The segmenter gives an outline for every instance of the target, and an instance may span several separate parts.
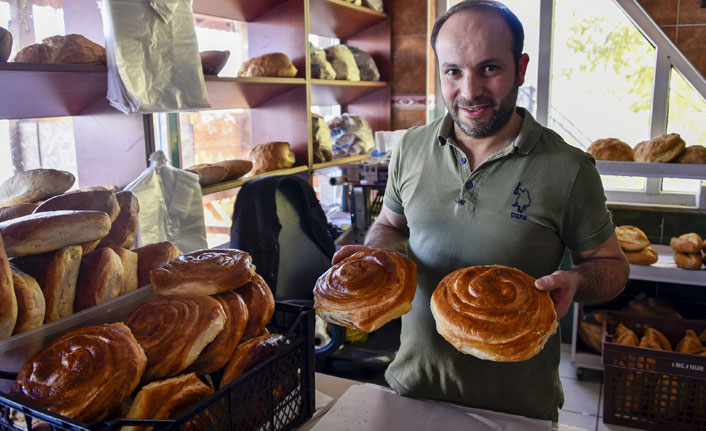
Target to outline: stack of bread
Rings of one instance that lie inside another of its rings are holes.
[[[634,226],[626,225],[616,227],[616,232],[620,246],[629,262],[636,265],[643,265],[648,266],[658,261],[658,254],[652,249],[650,240],[642,230]]]
[[[675,251],[674,260],[679,268],[695,270],[701,269],[702,265],[706,262],[706,256],[702,256],[702,250],[706,248],[706,241],[702,240],[702,237],[696,233],[687,233],[676,237],[672,237],[670,241],[670,247]]]
[[[203,163],[192,166],[185,170],[199,175],[199,182],[201,186],[205,186],[220,182],[236,180],[249,172],[253,167],[253,163],[249,160],[233,159],[229,159],[213,163]]]
[[[280,169],[291,167],[296,163],[296,157],[288,142],[277,141],[273,141],[257,145],[251,149],[248,156],[253,166],[251,173],[255,175]]]
[[[661,135],[653,139],[640,142],[633,148],[628,144],[616,138],[605,138],[596,140],[588,147],[587,152],[597,160],[620,161],[629,161],[658,163],[706,164],[706,146],[700,145],[687,146],[679,134],[675,133]]]
[[[274,52],[251,58],[242,63],[238,73],[238,77],[286,77],[290,78],[295,77],[298,71],[288,56],[284,53]]]
[[[151,271],[150,278],[158,296],[140,305],[121,322],[75,329],[43,349],[25,364],[14,383],[11,393],[29,403],[87,423],[105,419],[123,403],[131,404],[126,416],[130,419],[171,419],[214,392],[214,386],[206,384],[198,377],[219,371],[221,389],[270,357],[287,341],[283,335],[270,334],[265,327],[274,313],[274,299],[268,286],[255,270],[248,253],[233,249],[196,250],[167,261]],[[276,400],[281,400],[293,388],[279,385],[275,391]],[[136,389],[138,393],[132,401],[128,396]],[[66,355],[67,351],[87,353]],[[213,408],[228,408],[218,403]],[[85,374],[86,367],[92,370],[90,374]]]

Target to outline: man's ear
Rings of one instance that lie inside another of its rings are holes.
[[[529,55],[525,52],[520,58],[518,64],[518,76],[519,86],[523,85],[525,80],[525,76],[527,69],[529,61]]]

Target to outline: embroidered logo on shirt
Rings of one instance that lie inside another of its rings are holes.
[[[514,195],[517,196],[514,202],[510,207],[516,208],[517,212],[511,210],[511,217],[516,219],[525,220],[527,219],[526,215],[522,214],[531,204],[530,192],[526,189],[521,187],[521,182],[518,183],[514,191]]]

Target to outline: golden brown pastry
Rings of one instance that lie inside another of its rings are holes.
[[[669,341],[661,332],[653,328],[649,327],[645,331],[644,335],[640,340],[639,346],[642,347],[661,350],[672,351],[671,343]]]
[[[627,259],[631,264],[647,266],[654,264],[658,261],[658,254],[650,247],[652,246],[648,246],[638,251],[623,251]]]
[[[143,383],[175,376],[183,371],[194,362],[202,351],[222,330],[225,324],[226,316],[222,306],[217,300],[205,295],[180,295],[178,296],[160,296],[142,304],[125,318],[124,323],[129,326],[138,342],[143,348],[148,359],[148,364],[143,377]]]
[[[282,335],[276,334],[253,338],[238,345],[233,355],[230,359],[224,371],[220,384],[220,389],[241,376],[271,357],[274,356],[279,347],[285,343],[287,339]]]
[[[597,160],[616,161],[634,161],[634,152],[631,146],[619,139],[613,138],[603,138],[595,141],[585,150]]]
[[[627,225],[617,226],[615,230],[621,247],[625,251],[638,251],[643,249],[652,244],[651,243],[645,233],[638,227]]]
[[[603,328],[602,324],[585,320],[581,320],[579,323],[578,334],[590,349],[598,353],[602,352],[602,342]]]
[[[248,157],[252,161],[253,165],[252,174],[255,175],[267,172],[290,167],[294,165],[296,161],[295,155],[292,151],[288,142],[273,141],[258,145],[251,150]]]
[[[706,147],[699,145],[693,145],[685,148],[684,152],[676,159],[676,163],[693,164],[706,164]]]
[[[314,288],[314,300],[316,313],[327,321],[366,332],[372,332],[394,319],[410,311],[416,288],[416,264],[408,257],[400,253],[382,249],[370,249],[355,253],[339,262],[319,277]]]
[[[101,239],[107,235],[110,229],[111,222],[109,217],[104,212],[94,211],[52,211],[31,214],[0,223],[0,233],[5,241],[5,248],[8,256],[19,256],[39,254],[57,250],[68,246]]]
[[[0,185],[0,207],[5,207],[17,204],[36,202],[58,194],[64,193],[74,184],[75,178],[70,172],[53,169],[33,169],[17,173]]]
[[[228,173],[228,171],[226,167],[213,164],[197,164],[185,169],[186,170],[199,176],[199,183],[201,186],[205,186],[223,181]]]
[[[678,238],[673,236],[670,241],[670,247],[674,250],[678,252],[687,253],[696,253],[700,252],[703,247],[703,241],[699,234],[693,233],[681,234]]]
[[[643,300],[635,299],[629,301],[625,311],[644,315],[675,318],[681,318],[678,312],[670,305],[653,297],[650,297]]]
[[[20,217],[31,214],[38,205],[34,203],[23,203],[1,208],[0,209],[0,222]]]
[[[35,209],[34,213],[63,210],[84,210],[101,211],[105,213],[110,217],[111,223],[116,219],[120,211],[119,205],[113,192],[108,190],[95,190],[89,191],[67,193],[52,197],[43,202]]]
[[[106,53],[105,48],[78,34],[69,34],[65,35],[58,35],[45,38],[40,44],[29,45],[18,52],[13,61],[23,63],[60,64],[106,64]]]
[[[700,269],[703,264],[703,257],[700,252],[696,253],[687,253],[675,252],[674,256],[674,260],[678,267],[683,269],[696,270]]]
[[[130,191],[120,191],[114,194],[120,209],[118,216],[113,222],[107,236],[101,240],[98,247],[115,246],[123,247],[129,249],[133,246],[138,226],[139,206],[139,202],[135,194]]]
[[[635,161],[641,162],[664,163],[672,162],[679,157],[686,147],[685,143],[677,133],[666,134],[661,135],[651,140],[640,142],[634,149],[634,155]]]
[[[234,180],[239,178],[248,173],[253,167],[253,164],[250,160],[232,159],[220,161],[215,163],[216,165],[224,167],[227,169],[227,173],[223,180],[225,181],[230,180]]]
[[[273,294],[263,278],[255,273],[251,281],[237,289],[236,292],[240,294],[246,304],[248,311],[248,322],[244,331],[241,342],[259,335],[263,330],[274,314],[275,304]]]
[[[190,252],[165,262],[150,272],[150,280],[157,294],[163,295],[184,294],[198,294],[211,295],[229,291],[244,285],[252,279],[255,270],[249,253],[235,249],[202,249]]]
[[[0,236],[0,340],[11,336],[15,327],[18,315],[18,306],[15,291],[13,285],[13,277],[8,257],[4,251],[2,236]]]
[[[243,62],[238,72],[238,77],[295,77],[298,71],[287,55],[279,52],[275,52],[252,58]]]
[[[703,346],[696,333],[690,329],[686,329],[684,338],[680,341],[675,350],[677,352],[683,353],[692,354],[699,351],[703,349]]]
[[[120,323],[77,328],[65,334],[35,355],[23,366],[16,379],[10,393],[33,405],[85,423],[92,423],[103,419],[120,405],[121,401],[137,387],[147,362],[144,352],[131,333],[128,327]]]
[[[639,342],[637,336],[634,331],[626,327],[622,324],[618,324],[615,333],[614,341],[619,344],[627,345],[632,346],[638,346]]]
[[[126,418],[131,419],[173,419],[193,405],[214,393],[213,389],[204,384],[193,372],[168,379],[150,383],[142,387],[133,401]],[[152,428],[150,427],[127,426],[121,428],[121,431],[140,431]]]
[[[192,371],[200,375],[213,373],[225,366],[232,355],[244,332],[248,321],[248,312],[247,305],[239,294],[232,291],[213,296],[220,302],[225,312],[226,318],[224,328],[216,337],[213,341],[206,346],[197,359],[186,371]]]
[[[539,353],[550,336],[555,333],[558,323],[554,305],[548,293],[540,291],[535,287],[535,279],[522,271],[503,265],[466,267],[453,272],[442,279],[432,295],[431,307],[436,323],[437,332],[461,352],[483,359],[505,362],[524,361]]]
[[[105,247],[83,256],[80,267],[76,290],[74,305],[74,312],[78,312],[117,297],[121,294],[125,281],[125,276],[121,258],[110,248]]]
[[[11,265],[13,284],[17,301],[17,306],[18,310],[16,323],[14,328],[13,335],[33,329],[43,324],[45,315],[45,303],[44,296],[36,280],[31,276],[23,272]]]
[[[150,284],[150,272],[168,260],[178,257],[182,254],[176,246],[170,242],[164,241],[143,246],[133,250],[138,254],[138,288]]]
[[[120,295],[136,290],[138,287],[138,256],[136,252],[114,245],[109,247],[108,247],[116,253],[120,259],[122,264],[124,282],[120,292]]]

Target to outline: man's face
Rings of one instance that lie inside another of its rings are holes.
[[[441,28],[436,41],[436,50],[443,97],[450,114],[458,128],[469,137],[482,138],[494,135],[509,121],[515,108],[518,89],[523,82],[529,57],[525,54],[521,58],[516,72],[512,51],[512,35],[505,21],[495,14],[484,12],[461,12],[448,19]]]

